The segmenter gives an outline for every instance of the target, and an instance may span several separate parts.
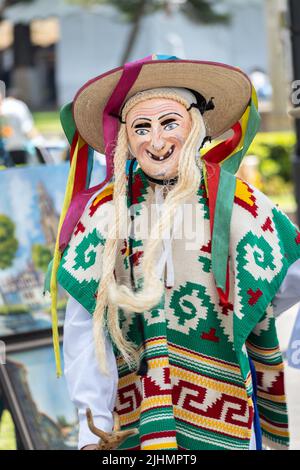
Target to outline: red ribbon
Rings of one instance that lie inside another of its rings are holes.
[[[242,137],[242,129],[240,124],[238,121],[232,128],[234,135],[225,141],[220,143],[207,152],[203,158],[205,164],[207,175],[208,197],[210,217],[211,238],[213,236],[214,220],[216,203],[219,185],[221,169],[220,163],[234,151],[240,142]],[[226,288],[224,293],[221,288],[217,288],[221,302],[225,306],[229,304],[229,299],[228,301],[230,287],[229,278],[229,262],[227,263],[226,284]]]

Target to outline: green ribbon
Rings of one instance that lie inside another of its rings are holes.
[[[72,108],[73,103],[71,102],[62,107],[60,111],[60,119],[62,127],[70,145],[71,145],[76,131],[76,125],[73,117]]]
[[[212,267],[217,287],[225,291],[226,287],[226,282],[227,264],[229,252],[230,230],[231,218],[236,187],[236,179],[235,174],[238,170],[242,160],[250,146],[259,128],[261,119],[253,100],[251,99],[249,116],[243,146],[238,152],[234,154],[222,164],[220,174],[216,203],[212,241]]]
[[[50,286],[51,278],[53,263],[53,259],[52,259],[49,264],[47,270],[45,277],[44,284],[44,291],[43,289],[44,296],[46,292],[49,292],[50,294]]]

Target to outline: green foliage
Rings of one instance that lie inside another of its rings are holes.
[[[5,269],[9,268],[12,264],[16,254],[18,247],[18,241],[15,237],[15,225],[13,221],[6,215],[0,214],[0,269]]]
[[[4,305],[0,306],[0,315],[8,315],[12,314],[15,315],[29,313],[29,307],[25,305],[19,305],[15,304],[13,305]]]
[[[247,154],[255,155],[258,157],[259,163],[258,167],[262,181],[262,191],[270,196],[293,192],[292,171],[292,155],[296,140],[294,132],[271,132],[269,133],[259,133],[250,147]]]
[[[47,246],[39,244],[33,244],[32,247],[32,258],[34,265],[37,270],[40,270],[46,274],[48,266],[52,258],[52,254],[50,250]]]
[[[160,0],[108,0],[105,2],[114,6],[124,15],[124,19],[128,21],[134,21],[137,13],[142,7],[145,14],[151,14],[158,10],[162,8],[164,2]]]
[[[15,430],[12,418],[10,413],[6,410],[5,410],[1,418],[0,427],[0,450],[16,450],[16,443]]]
[[[57,422],[60,428],[63,428],[69,426],[68,422],[67,421],[65,416],[61,415],[57,416]]]
[[[186,14],[191,21],[195,22],[211,24],[218,23],[229,23],[230,19],[230,15],[226,13],[218,13],[215,7],[219,5],[224,4],[224,1],[216,0],[211,1],[207,0],[188,0],[182,4],[181,10]]]
[[[62,130],[60,122],[59,113],[58,111],[44,111],[40,112],[34,112],[33,115],[35,125],[39,132],[44,133],[50,133],[48,132],[54,133],[61,134]]]
[[[127,21],[135,21],[138,12],[142,7],[143,11],[143,14],[151,14],[159,10],[167,8],[169,3],[172,5],[173,1],[163,0],[68,0],[72,3],[80,4],[86,6],[90,6],[94,4],[109,4],[115,6],[124,16]],[[185,14],[186,14],[191,21],[203,23],[223,23],[229,21],[229,15],[216,12],[215,6],[226,3],[222,0],[186,0],[178,4],[180,10]]]

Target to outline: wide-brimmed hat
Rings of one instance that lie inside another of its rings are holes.
[[[221,63],[192,60],[181,60],[174,57],[163,60],[161,56],[153,55],[151,57],[127,64],[109,71],[90,80],[80,88],[73,101],[73,115],[77,130],[83,139],[93,148],[102,153],[106,153],[108,143],[105,137],[105,114],[117,117],[124,103],[137,92],[160,87],[179,87],[194,90],[205,98],[207,102],[212,98],[215,107],[205,113],[205,120],[209,136],[213,138],[220,136],[240,119],[249,103],[251,96],[251,82],[247,75],[238,68]]]

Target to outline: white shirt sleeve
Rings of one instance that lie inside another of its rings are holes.
[[[287,273],[273,301],[273,309],[275,317],[279,316],[283,312],[287,310],[294,305],[300,301],[300,259],[292,264],[289,268]]]
[[[115,404],[117,392],[118,376],[116,362],[111,343],[105,335],[109,375],[102,374],[98,366],[95,354],[95,349],[93,336],[92,317],[86,309],[71,296],[67,305],[64,326],[64,339],[63,343],[64,365],[64,369],[68,390],[72,401],[78,409],[79,423],[79,430],[78,449],[90,444],[98,443],[99,438],[89,431],[85,413],[87,406],[91,409],[96,427],[111,433],[113,426],[113,411]]]

